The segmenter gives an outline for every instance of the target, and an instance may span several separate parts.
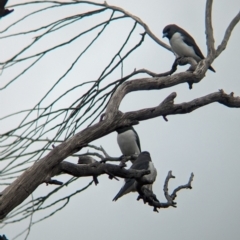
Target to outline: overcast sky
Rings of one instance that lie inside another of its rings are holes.
[[[228,108],[222,105],[215,103],[185,115],[171,115],[166,123],[161,117],[141,122],[135,128],[139,135],[143,151],[148,150],[159,173],[153,189],[160,201],[166,202],[162,190],[167,171],[172,170],[176,178],[170,182],[169,188],[173,189],[182,184],[186,184],[192,171],[195,175],[191,190],[182,190],[176,199],[177,208],[162,209],[157,213],[153,212],[151,207],[136,200],[138,194],[132,193],[121,198],[116,202],[111,201],[122,186],[122,181],[109,180],[107,176],[98,177],[100,183],[73,197],[65,208],[50,218],[33,226],[28,239],[32,240],[73,239],[113,239],[117,240],[128,239],[160,239],[169,240],[174,239],[189,240],[216,239],[220,240],[231,239],[239,239],[240,231],[239,224],[240,220],[239,163],[240,110]],[[240,28],[238,24],[233,33],[226,49],[212,65],[217,73],[208,71],[205,78],[198,84],[193,85],[193,89],[189,91],[187,83],[159,91],[140,92],[128,94],[124,99],[120,107],[122,112],[156,106],[172,92],[177,92],[176,103],[186,102],[222,89],[227,93],[234,92],[235,96],[240,96],[240,82],[238,72],[240,63],[239,54]],[[141,18],[150,28],[155,35],[162,39],[162,30],[167,24],[174,23],[182,27],[192,35],[206,56],[205,22],[205,1],[178,0],[164,1],[155,0],[149,1],[137,0],[107,0],[108,4],[116,5]],[[0,117],[16,111],[33,107],[59,77],[65,66],[89,39],[83,38],[82,42],[74,43],[67,48],[49,56],[21,79],[0,92]],[[68,75],[65,80],[48,100],[50,102],[72,84],[96,79],[112,56],[114,49],[118,49],[134,22],[130,20],[125,20],[110,26],[108,31],[93,47],[87,54],[83,62]],[[135,69],[145,68],[158,73],[169,70],[174,60],[174,55],[147,37],[141,47],[133,53],[124,65],[124,75],[131,73]],[[222,0],[213,2],[213,25],[216,46],[220,43],[227,25],[240,9],[239,0]],[[11,30],[16,31],[27,28],[36,22],[42,24],[52,21],[57,14],[68,15],[82,12],[81,6],[61,8],[62,12],[40,15]],[[0,39],[0,61],[6,59],[32,39],[34,34],[27,38],[21,37],[9,41]],[[102,145],[111,156],[121,156],[116,139],[117,135],[115,132],[92,143],[98,146]],[[7,25],[30,11],[32,7],[16,8],[12,14],[0,20],[0,29],[4,29]],[[55,195],[56,199],[82,188],[90,182],[92,178],[81,178]],[[0,230],[11,240],[15,235],[28,226],[30,219]],[[70,29],[43,43],[50,46],[71,34]],[[14,127],[19,119],[0,122],[0,131],[4,132]],[[32,195],[43,196],[56,187],[43,184]],[[5,72],[0,79],[0,86],[5,85],[13,72]],[[138,42],[140,38],[138,34],[143,32],[142,28],[138,27],[133,38],[132,46]],[[111,75],[110,81],[114,81],[120,77],[120,71]],[[96,23],[97,18],[89,18],[85,25]],[[64,180],[68,178],[60,176],[54,179]],[[23,1],[9,1],[8,5]],[[84,94],[85,88],[75,95]],[[178,71],[184,71],[187,67],[180,67]],[[44,214],[40,214],[32,218],[37,219]],[[42,46],[38,45],[35,50],[40,50]],[[25,239],[24,234],[18,239]],[[79,32],[78,27],[73,30]],[[147,76],[140,75],[134,78]]]

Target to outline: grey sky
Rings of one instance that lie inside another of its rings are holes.
[[[152,208],[136,200],[137,194],[128,194],[115,202],[111,201],[122,185],[122,181],[110,181],[107,176],[99,177],[100,185],[92,186],[86,191],[72,198],[68,206],[52,217],[32,227],[29,240],[75,239],[112,239],[116,240],[129,239],[160,239],[169,240],[173,239],[188,240],[216,239],[221,240],[230,239],[234,240],[239,238],[240,209],[238,205],[240,200],[239,185],[239,159],[240,153],[239,142],[240,130],[239,126],[240,118],[239,109],[231,109],[218,104],[212,104],[186,115],[169,116],[167,123],[161,118],[144,121],[135,127],[140,137],[142,149],[150,152],[154,163],[158,171],[158,176],[154,186],[154,190],[161,202],[165,200],[162,189],[165,178],[170,169],[176,177],[170,184],[170,189],[187,182],[192,171],[195,175],[191,190],[184,190],[179,193],[177,199],[177,208],[162,209],[158,214],[153,212]],[[212,65],[217,73],[208,71],[205,78],[198,84],[193,85],[193,89],[189,91],[187,83],[159,91],[138,92],[129,94],[124,99],[120,107],[121,111],[127,111],[156,106],[167,96],[172,92],[177,92],[176,102],[185,102],[222,89],[227,93],[234,92],[236,96],[240,96],[240,81],[238,77],[240,48],[239,49],[240,29],[239,24],[235,29],[228,44],[227,48]],[[193,36],[204,54],[206,54],[204,15],[205,15],[205,1],[178,0],[164,1],[154,0],[150,1],[116,0],[107,0],[109,4],[120,6],[143,20],[158,37],[162,38],[162,30],[165,25],[172,23],[178,24]],[[68,47],[69,52],[60,49],[56,55],[51,55],[33,71],[0,93],[1,112],[0,117],[18,110],[31,108],[42,96],[61,74],[63,70],[66,56],[70,59],[80,47],[88,42],[87,38]],[[78,81],[86,81],[96,78],[110,58],[122,35],[127,33],[133,25],[133,21],[128,20],[109,28],[109,34],[100,40],[87,55],[84,62],[80,62],[78,70],[74,70],[53,94],[48,101],[52,100],[70,84],[74,85]],[[131,73],[135,69],[145,68],[155,72],[163,72],[169,70],[174,60],[173,54],[159,46],[147,36],[142,46],[129,59],[124,66],[124,75]],[[216,46],[221,42],[225,30],[229,22],[239,10],[240,4],[237,0],[223,0],[214,2],[213,11],[213,23]],[[102,145],[111,156],[117,156],[121,155],[116,139],[116,132],[94,142],[95,145]],[[5,233],[10,239],[29,225],[29,219],[21,223],[1,229],[0,233]],[[1,40],[0,52],[11,55],[21,44]],[[90,182],[92,178],[81,178],[63,190],[67,193],[73,192],[83,187]],[[0,20],[0,29],[21,14],[19,7],[9,16]],[[55,186],[41,185],[34,193],[34,197],[44,195]],[[0,132],[13,127],[17,122],[0,122]],[[49,40],[45,44],[52,44],[67,36],[63,35]],[[108,81],[114,81],[120,77],[120,73],[114,73]],[[40,24],[55,16],[46,15],[40,20]],[[2,87],[2,81],[6,82],[12,72],[7,73],[0,81]],[[139,36],[135,33],[133,44],[138,42]],[[62,181],[69,178],[65,176],[54,177]],[[78,10],[68,8],[66,15]],[[55,199],[60,198],[60,193],[56,193]],[[9,0],[9,4],[20,2]],[[144,31],[139,27],[139,34]],[[187,69],[183,67],[177,71]],[[0,53],[0,62],[3,58]]]

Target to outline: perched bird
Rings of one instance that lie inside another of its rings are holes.
[[[0,235],[0,240],[8,240],[5,235]]]
[[[8,0],[0,0],[0,18],[5,16],[14,11],[12,8],[12,10],[6,9],[5,8],[6,3],[7,5]]]
[[[137,133],[133,127],[131,126],[130,126],[121,127],[115,130],[118,132],[117,141],[121,151],[123,155],[128,156],[130,156],[141,153],[141,149],[139,137]]]
[[[173,51],[177,56],[178,57],[191,57],[195,59],[198,62],[205,58],[197,45],[195,41],[185,30],[174,24],[170,24],[172,25],[167,25],[163,30],[163,37],[167,37],[168,38]],[[210,65],[208,69],[214,72],[216,72],[215,71]]]
[[[138,181],[142,183],[141,184],[145,185],[149,190],[152,190],[152,185],[155,180],[157,175],[157,171],[154,166],[151,160],[150,153],[146,151],[142,152],[141,152],[138,157],[134,162],[130,168],[130,169],[143,170],[149,170],[150,172],[149,174],[142,176],[137,182],[134,178],[129,179],[125,179],[125,183],[118,193],[114,198],[113,201],[117,201],[117,199],[130,192],[134,192],[138,190],[137,189]]]

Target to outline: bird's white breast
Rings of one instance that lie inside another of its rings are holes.
[[[178,32],[174,33],[170,40],[170,44],[175,54],[179,57],[191,57],[195,59],[198,62],[202,59],[200,58],[196,55],[194,50],[193,47],[190,46],[186,44],[183,40],[183,36]]]
[[[150,160],[149,165],[148,171],[149,170],[150,170],[150,174],[144,175],[143,178],[147,180],[149,183],[153,183],[156,179],[157,173],[157,171],[152,162]]]
[[[117,137],[117,141],[123,155],[130,156],[135,154],[139,154],[140,152],[140,151],[137,144],[136,140],[136,136],[134,132],[131,130],[129,130],[122,133],[119,133]]]

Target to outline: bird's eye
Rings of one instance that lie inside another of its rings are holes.
[[[164,30],[163,33],[167,34],[168,32],[169,34],[170,29],[168,28]]]

